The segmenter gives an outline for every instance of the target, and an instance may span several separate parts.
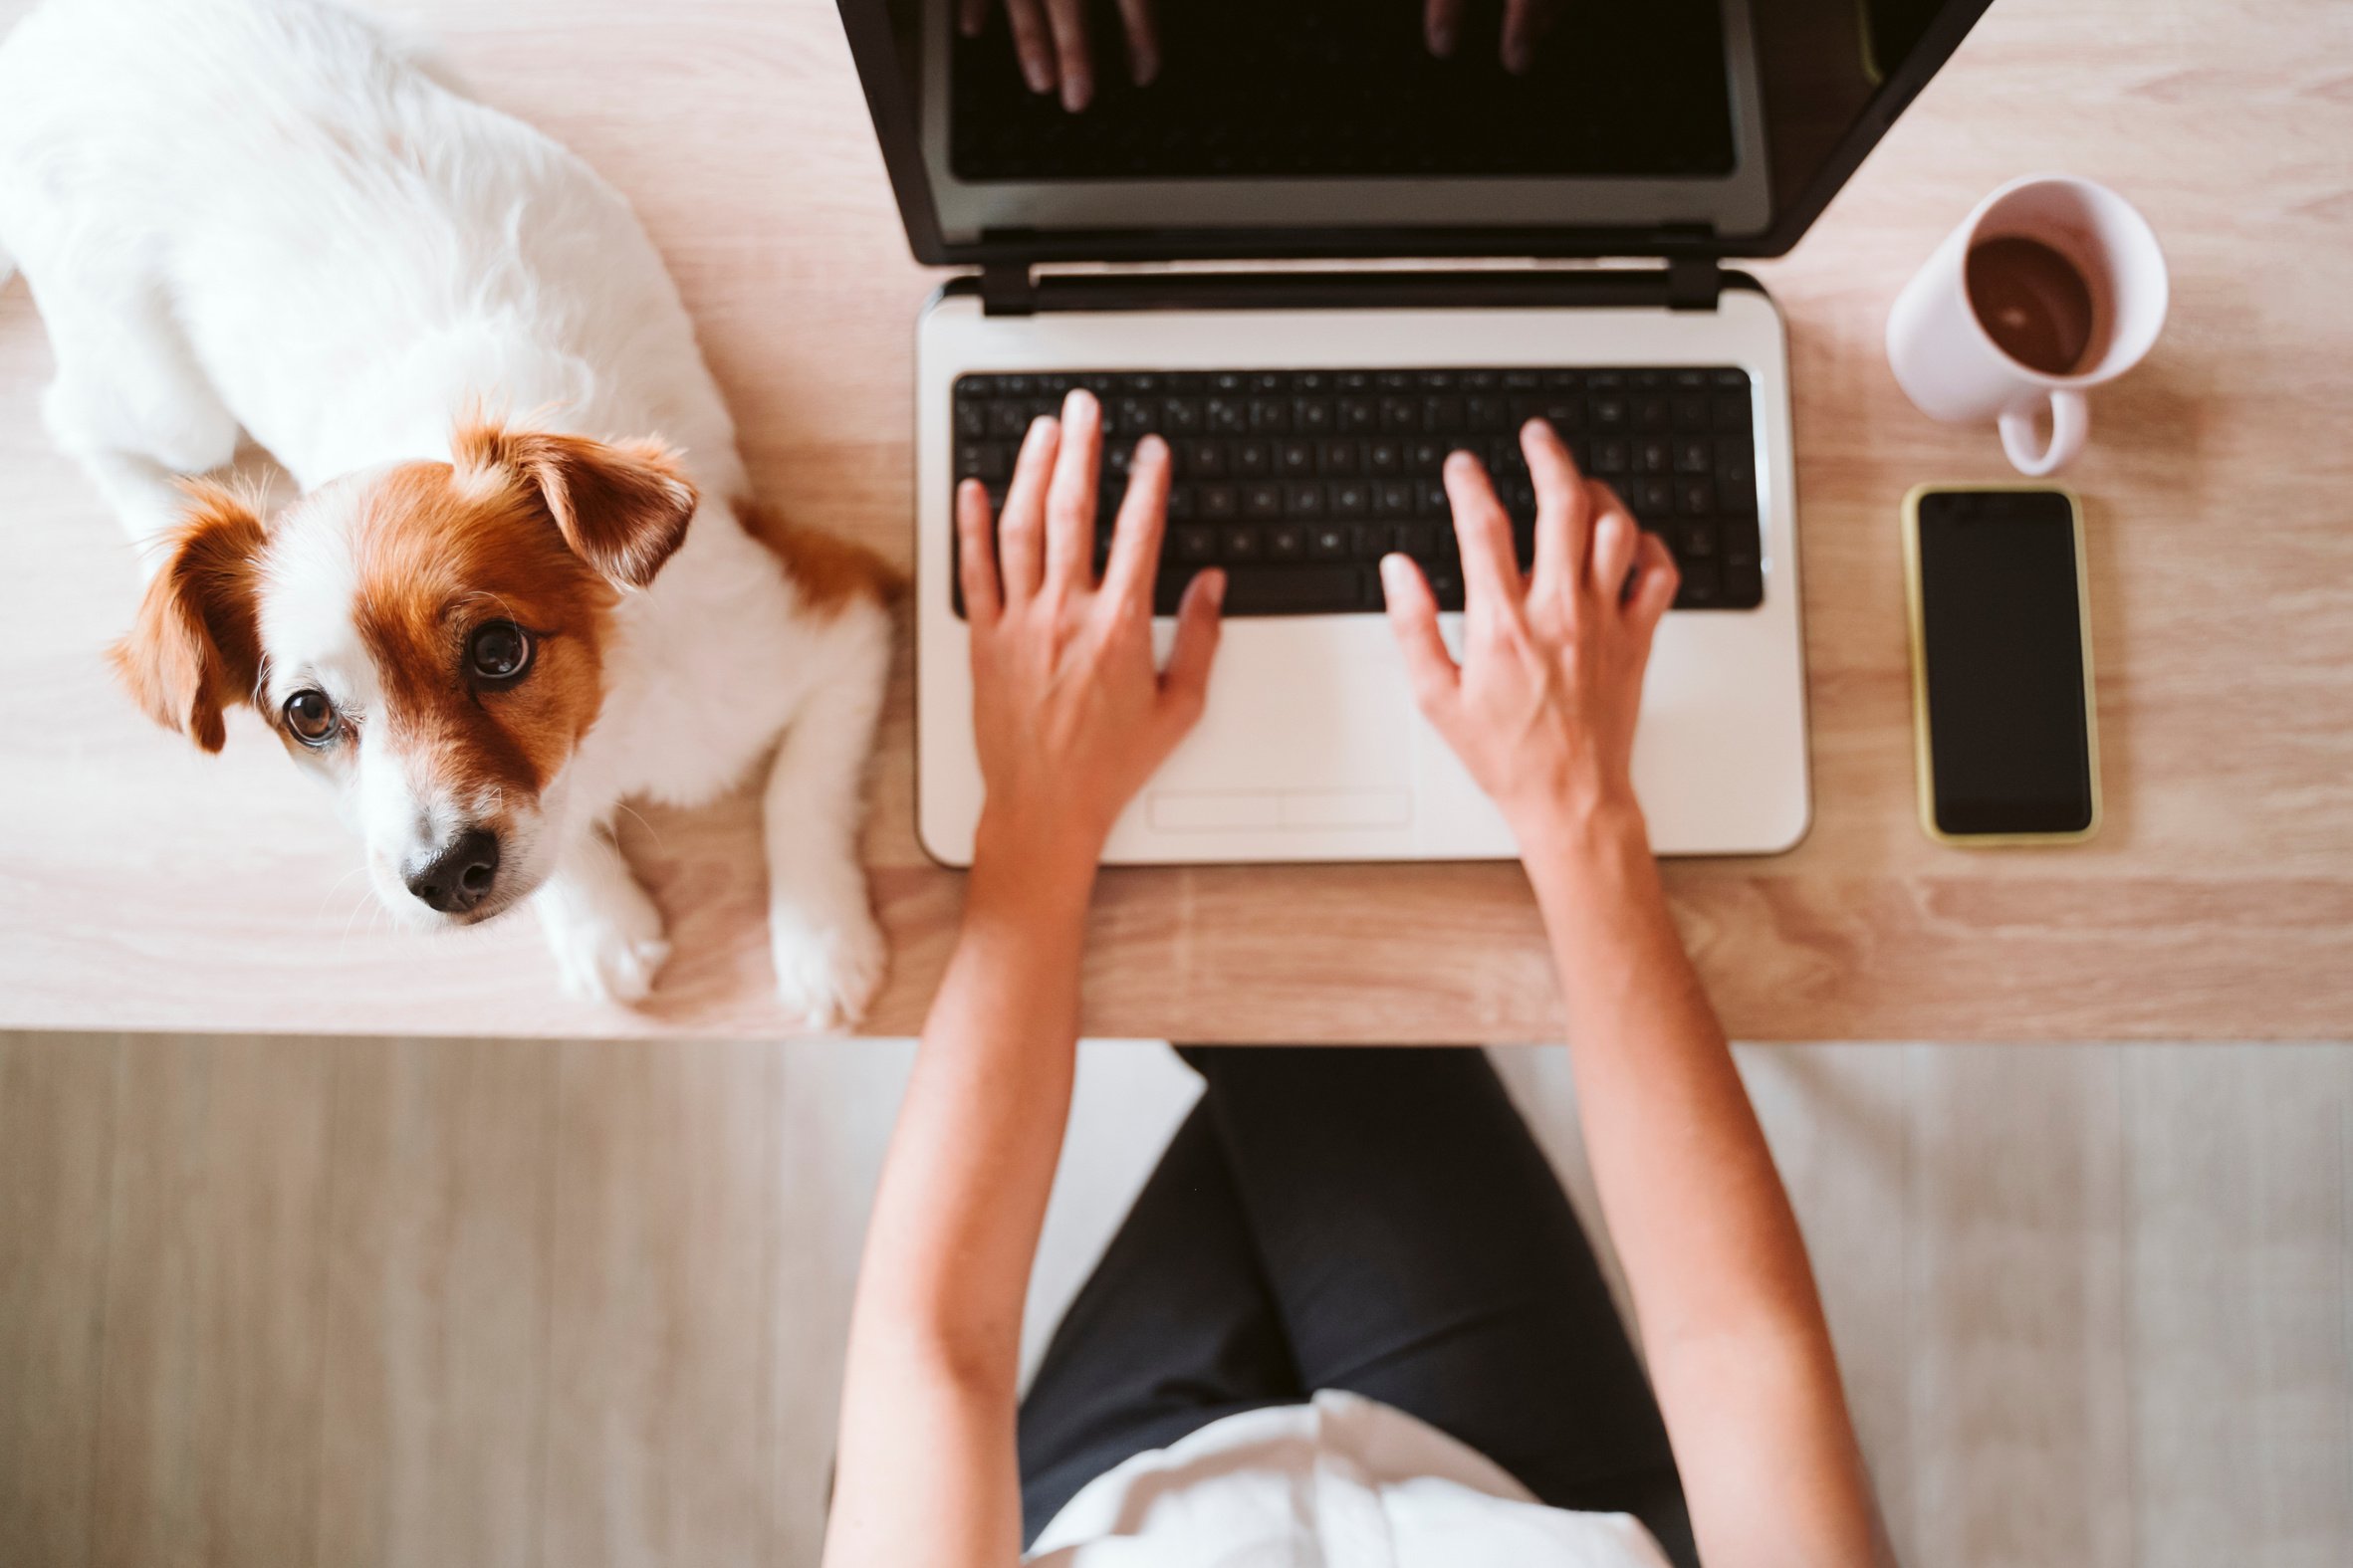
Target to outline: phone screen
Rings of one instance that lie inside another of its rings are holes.
[[[1918,503],[1919,579],[1934,817],[1941,831],[1957,835],[2065,833],[2088,829],[2095,813],[2076,539],[2070,500],[2057,492],[1931,492]]]

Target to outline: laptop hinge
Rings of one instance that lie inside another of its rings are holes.
[[[1713,311],[1718,308],[1722,285],[1722,276],[1715,258],[1707,256],[1684,256],[1671,259],[1667,267],[1668,308],[1675,311]]]
[[[979,277],[984,314],[988,316],[1028,316],[1036,313],[1037,299],[1030,266],[1017,262],[998,262],[985,265]]]

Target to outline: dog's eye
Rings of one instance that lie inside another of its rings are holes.
[[[511,621],[490,621],[475,629],[468,642],[469,672],[479,681],[492,686],[508,685],[520,679],[530,668],[534,655],[534,643],[529,633]]]
[[[323,746],[334,737],[338,727],[335,708],[326,695],[315,689],[304,689],[288,697],[283,708],[283,716],[289,728],[304,744],[314,747]]]

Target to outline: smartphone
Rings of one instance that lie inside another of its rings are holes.
[[[2084,840],[2097,830],[2101,811],[2081,507],[2073,493],[2053,486],[1919,486],[1905,500],[1904,539],[1913,667],[1917,765],[1922,824],[1932,838],[1970,846]]]

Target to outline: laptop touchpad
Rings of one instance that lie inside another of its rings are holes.
[[[1241,801],[1228,799],[1221,807],[1201,795],[1247,795],[1249,825],[1314,827],[1399,826],[1410,820],[1415,717],[1392,634],[1379,618],[1351,616],[1287,619],[1236,619],[1225,626],[1203,721],[1154,780],[1148,791],[1154,824],[1172,826],[1205,817],[1230,826]],[[1165,654],[1169,628],[1157,627],[1156,643]]]

